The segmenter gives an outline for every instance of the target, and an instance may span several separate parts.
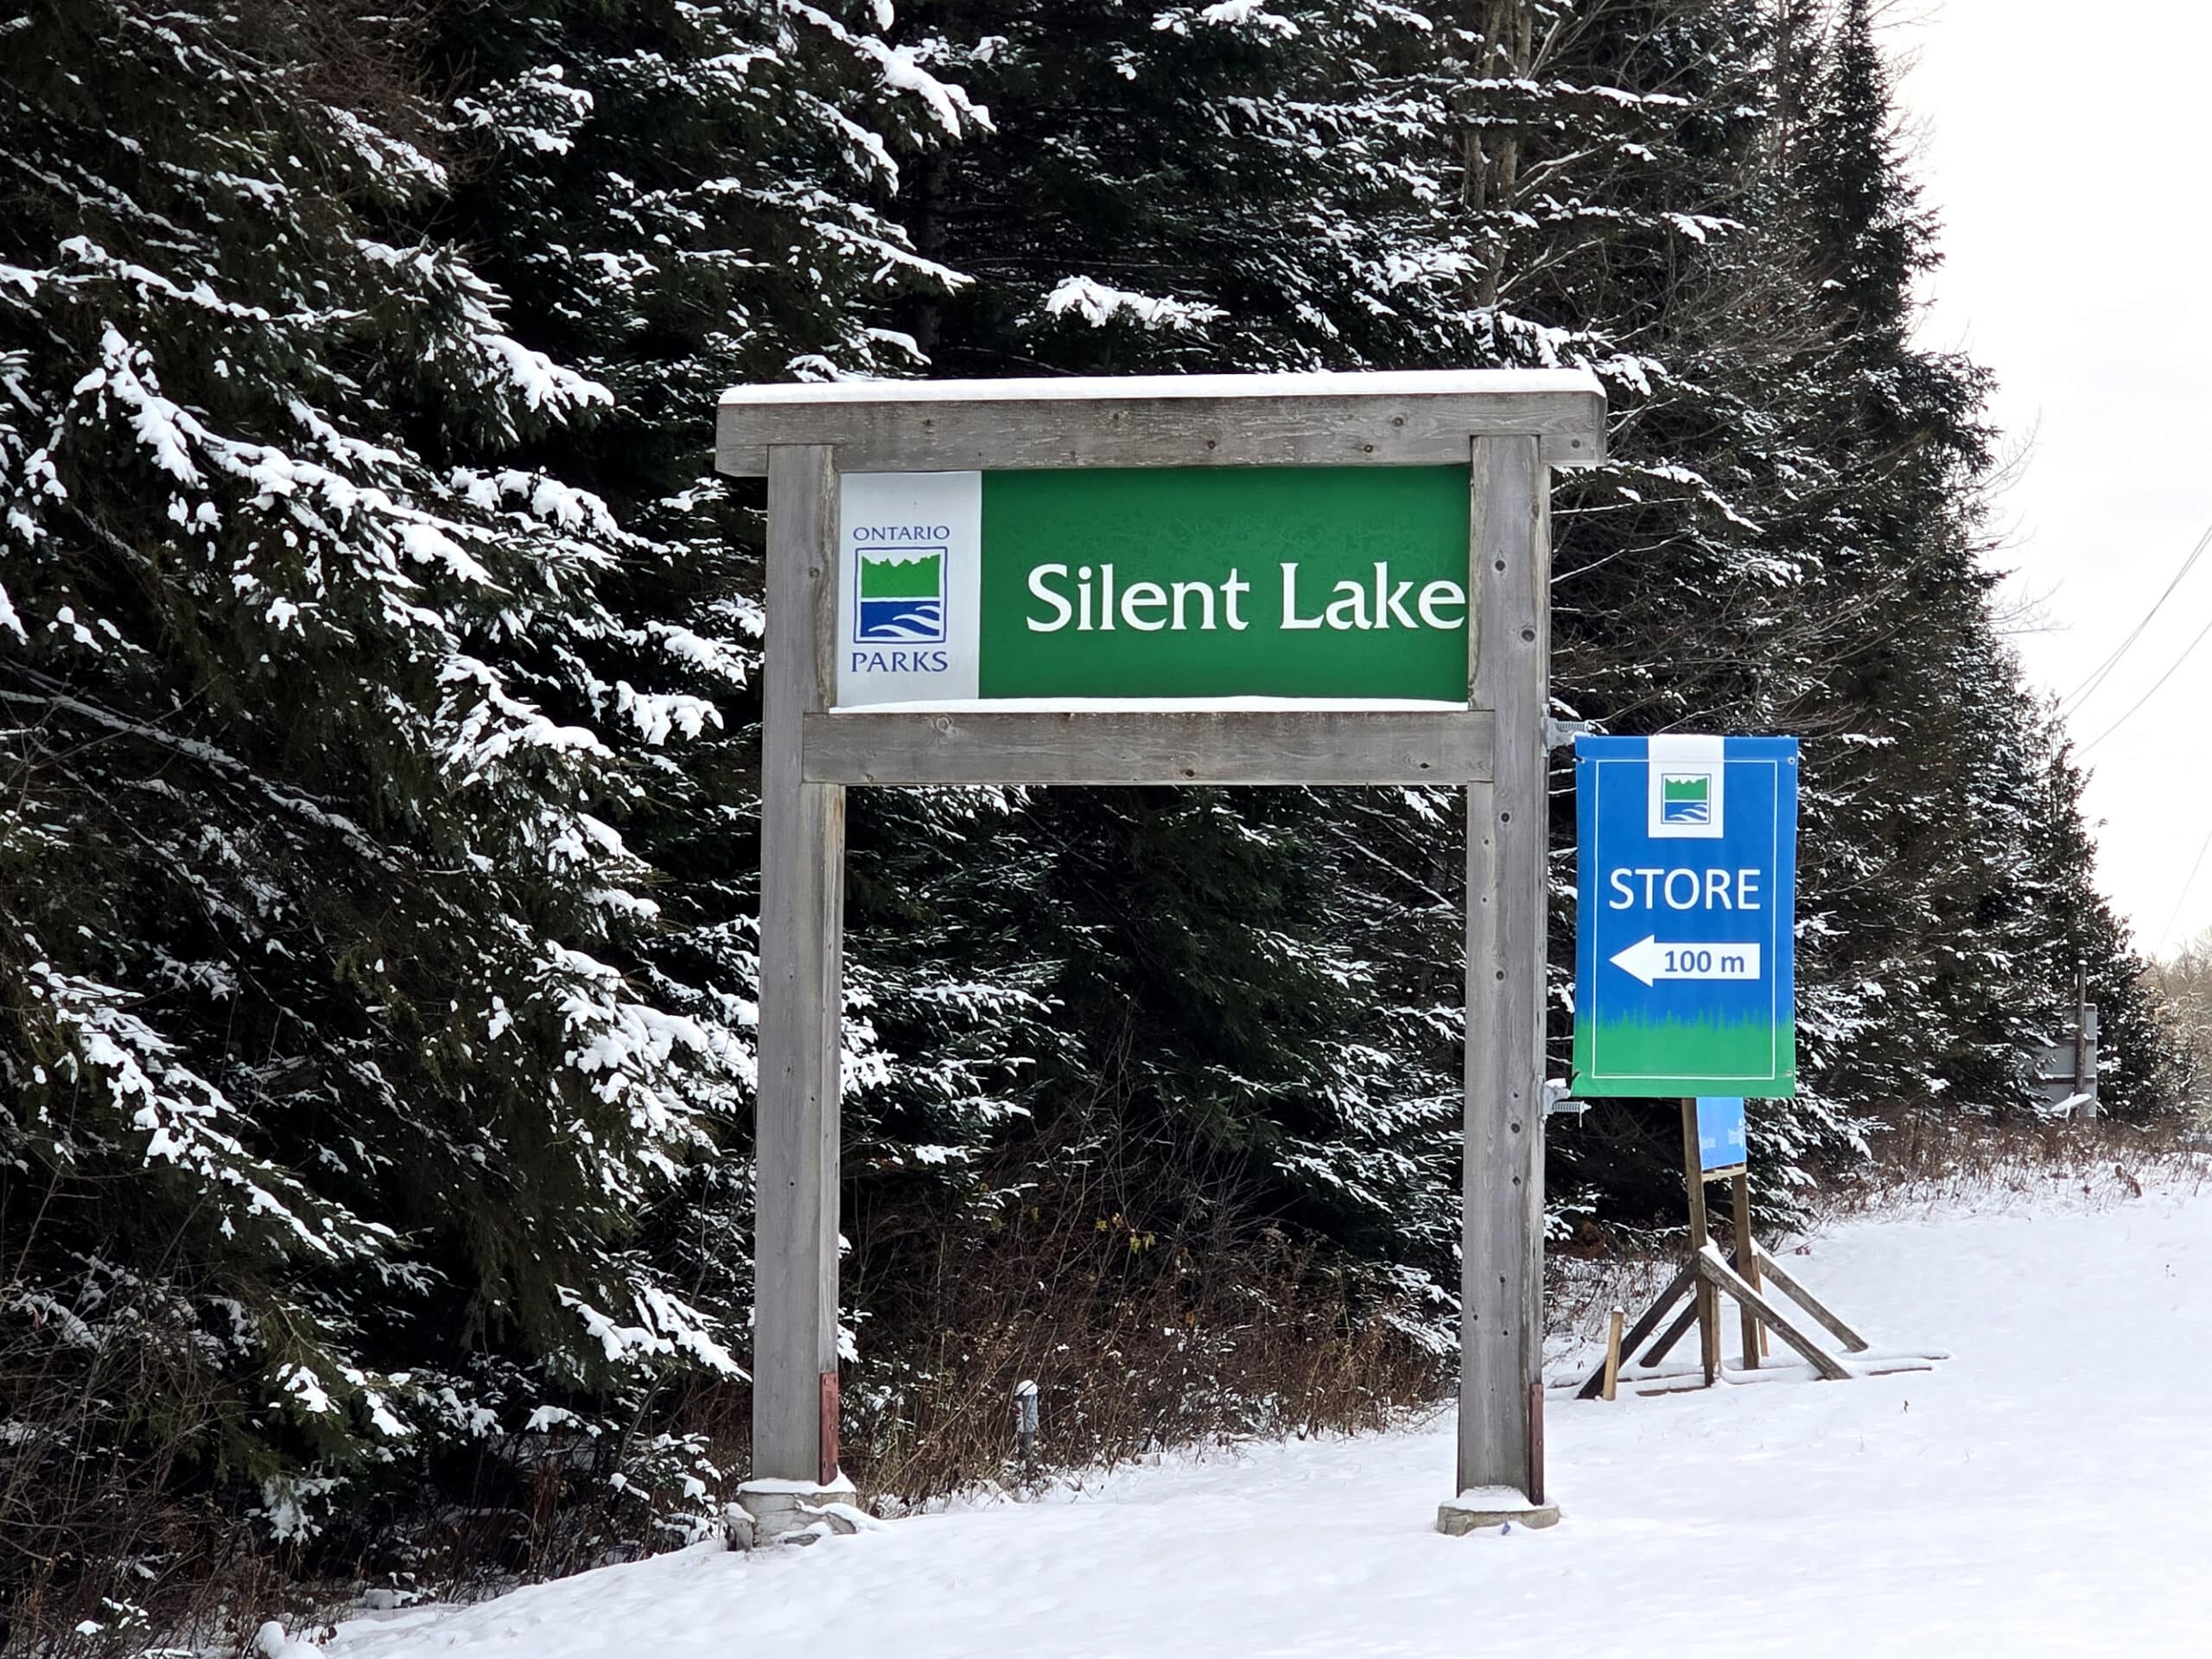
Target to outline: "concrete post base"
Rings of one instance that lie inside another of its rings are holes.
[[[854,1505],[857,1494],[851,1482],[840,1474],[832,1484],[784,1479],[755,1479],[746,1482],[738,1489],[737,1500],[744,1513],[752,1520],[753,1541],[768,1544],[784,1536],[806,1530],[825,1518],[821,1511],[829,1505]],[[837,1526],[838,1516],[829,1516],[833,1530],[855,1531],[853,1523]]]
[[[1556,1503],[1532,1503],[1519,1489],[1503,1486],[1473,1488],[1440,1505],[1437,1523],[1439,1532],[1454,1536],[1512,1525],[1540,1529],[1556,1525],[1562,1516]]]

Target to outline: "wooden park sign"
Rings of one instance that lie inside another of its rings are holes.
[[[843,789],[862,785],[1450,785],[1467,790],[1465,1156],[1459,1498],[1440,1512],[1443,1529],[1556,1518],[1543,1493],[1541,1357],[1548,471],[1603,458],[1605,397],[1586,372],[1485,372],[764,385],[728,391],[719,410],[719,470],[768,479],[753,1476],[741,1495],[766,1532],[798,1524],[810,1507],[850,1494],[836,1465],[836,1344]]]
[[[1194,467],[846,474],[842,477],[836,698],[842,708],[900,702],[1079,697],[1181,701],[1235,695],[1465,703],[1469,490],[1465,463],[1455,467]]]

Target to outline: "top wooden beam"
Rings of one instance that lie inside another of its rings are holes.
[[[765,475],[771,445],[834,445],[841,472],[1013,470],[1073,467],[1363,465],[1465,465],[1472,436],[1535,436],[1543,464],[1558,468],[1604,459],[1605,399],[1600,382],[1588,372],[1488,371],[1121,377],[966,381],[854,381],[739,386],[723,394],[718,415],[717,469],[728,475]]]

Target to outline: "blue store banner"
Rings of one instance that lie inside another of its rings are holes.
[[[1791,1096],[1795,1090],[1794,1007],[1795,854],[1798,752],[1795,738],[1580,737],[1575,745],[1578,836],[1577,964],[1573,1092],[1579,1096],[1694,1096],[1716,1089],[1750,1097]]]

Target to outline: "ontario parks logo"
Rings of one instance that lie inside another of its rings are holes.
[[[946,546],[906,543],[858,548],[854,639],[856,643],[943,643],[946,639]]]
[[[1721,839],[1724,836],[1726,775],[1722,754],[1681,753],[1680,749],[1692,746],[1718,750],[1718,740],[1653,738],[1647,774],[1647,834],[1654,839]]]
[[[1713,822],[1713,779],[1710,772],[1667,772],[1661,776],[1661,823],[1673,825],[1709,825]]]

